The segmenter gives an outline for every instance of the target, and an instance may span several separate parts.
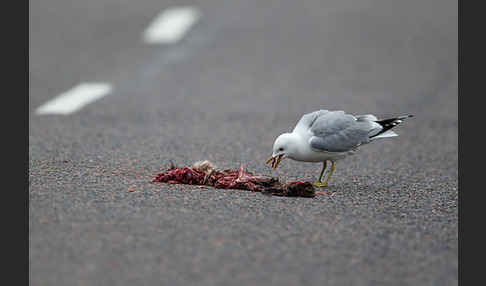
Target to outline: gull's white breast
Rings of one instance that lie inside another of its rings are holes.
[[[317,151],[310,147],[309,140],[313,135],[310,130],[296,130],[291,134],[294,134],[297,141],[297,150],[292,154],[288,154],[288,157],[293,160],[309,162],[322,162],[327,160],[336,161],[354,153],[354,151],[341,152],[337,152]]]

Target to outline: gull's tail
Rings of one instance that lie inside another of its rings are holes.
[[[391,137],[398,136],[398,134],[393,131],[389,130],[397,126],[401,123],[402,123],[404,119],[411,117],[413,117],[413,115],[404,115],[406,116],[402,116],[394,118],[374,121],[377,123],[381,125],[383,129],[381,131],[374,135],[370,137],[371,140],[375,139]]]

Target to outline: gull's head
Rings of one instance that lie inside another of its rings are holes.
[[[275,169],[277,168],[280,162],[283,158],[287,157],[293,153],[295,144],[295,138],[292,133],[284,133],[277,137],[277,138],[274,143],[272,156],[266,161],[266,164],[272,162],[272,168]]]

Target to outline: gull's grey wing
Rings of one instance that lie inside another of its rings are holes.
[[[309,129],[313,124],[318,117],[326,114],[330,112],[327,110],[319,110],[310,113],[304,114],[298,122],[295,127],[293,131],[294,132],[304,131]]]
[[[357,118],[355,119],[361,120],[365,120],[378,121],[378,119],[375,115],[369,114],[365,114],[367,115],[360,115],[354,116]]]
[[[357,117],[347,114],[342,111],[332,111],[323,114],[314,119],[310,128],[313,135],[309,140],[310,146],[318,151],[339,152],[344,152],[349,151],[363,144],[369,143],[370,141],[369,137],[379,132],[382,128],[380,125],[372,120],[369,115]]]

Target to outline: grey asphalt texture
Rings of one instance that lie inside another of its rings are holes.
[[[29,285],[458,285],[458,72],[457,1],[352,1],[348,0],[262,1],[131,1],[97,0],[79,1],[41,0],[29,3]],[[323,108],[358,114],[372,113],[382,118],[406,114],[415,114],[396,129],[400,136],[368,145],[355,155],[338,162],[329,186],[314,198],[285,198],[244,191],[149,183],[157,173],[166,169],[171,161],[183,167],[206,158],[221,168],[237,168],[242,164],[248,171],[280,177],[281,181],[316,180],[321,165],[283,160],[276,172],[264,165],[277,135],[291,130],[302,114]],[[181,4],[197,6],[203,13],[201,20],[177,45],[151,46],[141,43],[141,34],[154,17],[165,8]],[[99,81],[113,83],[114,92],[71,115],[34,115],[35,108],[80,82]]]

